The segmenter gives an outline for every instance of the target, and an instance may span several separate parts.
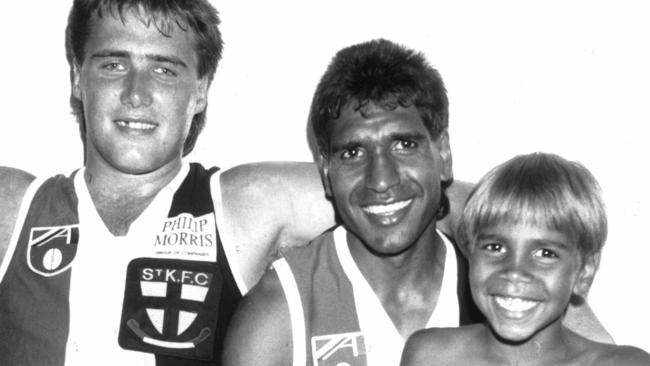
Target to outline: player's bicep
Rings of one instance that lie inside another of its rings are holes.
[[[224,347],[223,364],[227,366],[263,365],[287,365],[291,364],[292,347],[290,317],[287,303],[277,275],[272,269],[264,275],[260,281],[242,300],[230,324]]]

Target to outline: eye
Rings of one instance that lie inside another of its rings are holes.
[[[481,249],[488,252],[501,253],[505,253],[505,248],[502,244],[493,242],[489,243],[487,243],[481,246]]]
[[[168,68],[162,67],[157,67],[153,69],[154,73],[165,76],[177,76],[177,73]]]
[[[549,259],[559,258],[559,256],[557,252],[553,250],[545,248],[541,248],[536,250],[533,254],[535,257]]]
[[[110,62],[108,63],[103,65],[102,68],[110,72],[121,72],[126,70],[126,68],[123,64],[116,62]]]
[[[348,148],[350,149],[346,149],[341,152],[340,157],[343,160],[348,160],[357,158],[362,157],[364,155],[361,149],[357,148]]]
[[[396,150],[410,150],[414,149],[418,146],[417,142],[410,140],[398,140],[395,145],[394,148]]]

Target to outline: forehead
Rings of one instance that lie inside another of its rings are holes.
[[[371,103],[359,109],[354,103],[348,103],[341,111],[339,118],[331,121],[330,136],[331,143],[350,140],[380,141],[386,139],[390,139],[396,135],[423,136],[429,136],[427,130],[417,109],[414,106],[404,107],[399,106],[393,109],[388,109],[378,105]]]
[[[132,56],[155,55],[180,57],[187,65],[196,67],[198,59],[194,48],[195,42],[195,34],[191,28],[182,29],[171,19],[154,19],[142,10],[132,9],[124,9],[122,15],[116,12],[103,12],[101,17],[96,14],[93,15],[90,34],[86,41],[84,53],[86,59],[94,53],[106,51],[116,51],[125,52]]]

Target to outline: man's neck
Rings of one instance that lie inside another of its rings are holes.
[[[120,236],[127,234],[131,225],[149,205],[160,191],[177,175],[181,168],[180,159],[177,164],[171,164],[153,172],[142,174],[129,174],[102,167],[97,167],[90,164],[86,166],[84,178],[94,205],[101,219],[112,234]]]
[[[354,239],[352,234],[348,234],[348,240],[350,251],[355,262],[375,293],[398,330],[404,339],[417,330],[424,328],[437,304],[441,288],[445,264],[446,248],[442,238],[436,233],[435,222],[426,230],[416,243],[404,252],[398,255],[389,257],[381,257],[371,252],[362,244]]]

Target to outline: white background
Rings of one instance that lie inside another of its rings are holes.
[[[646,184],[650,146],[649,106],[650,70],[650,24],[644,1],[555,1],[535,2],[513,1],[387,1],[331,0],[315,2],[282,0],[234,1],[213,1],[221,13],[225,52],[210,92],[208,124],[191,159],[226,167],[245,162],[265,160],[311,160],[304,132],[313,89],[332,56],[339,48],[381,36],[422,51],[445,78],[451,104],[450,128],[456,178],[475,182],[487,169],[516,154],[538,151],[554,152],[587,165],[601,183],[608,206],[611,232],[589,302],[619,343],[638,345],[650,351],[648,295],[650,245],[646,229],[650,224],[650,195]],[[0,57],[1,89],[0,165],[19,167],[36,174],[68,173],[81,164],[82,149],[76,126],[68,108],[69,86],[64,47],[64,29],[69,5],[67,1],[44,0],[27,2],[15,1],[4,3],[0,32],[2,53]]]

